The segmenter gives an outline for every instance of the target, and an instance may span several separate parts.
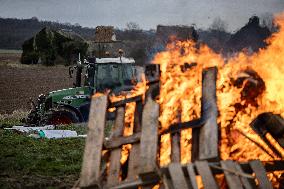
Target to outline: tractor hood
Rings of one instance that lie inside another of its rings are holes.
[[[86,87],[80,87],[65,89],[49,92],[47,97],[45,98],[50,101],[51,98],[52,104],[66,104],[71,105],[75,107],[78,107],[83,103],[90,100],[90,98],[92,91],[90,87],[84,86]]]

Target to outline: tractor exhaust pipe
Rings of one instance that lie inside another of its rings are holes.
[[[76,80],[75,87],[80,87],[81,85],[81,80],[82,70],[83,68],[81,60],[80,53],[79,54],[79,58],[76,68]]]
[[[75,85],[76,87],[80,87],[81,85],[81,78],[82,70],[82,66],[80,65],[81,66],[77,66],[76,77],[76,81]]]

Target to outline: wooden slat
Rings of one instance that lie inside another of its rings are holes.
[[[205,121],[201,119],[194,119],[196,120],[192,120],[187,122],[183,122],[177,123],[170,125],[168,129],[164,130],[162,130],[159,134],[161,135],[171,133],[175,133],[185,129],[192,128],[199,128],[204,125]]]
[[[225,177],[228,185],[230,189],[239,189],[243,188],[242,185],[240,178],[235,174],[232,173],[225,170],[224,171]],[[234,162],[231,160],[227,160],[225,161],[221,161],[221,166],[222,168],[234,171],[238,172],[236,171],[238,171],[236,167]]]
[[[177,132],[171,135],[171,162],[178,162],[179,164],[180,160],[181,153],[180,150],[180,132]]]
[[[284,170],[284,161],[282,160],[276,160],[272,161],[265,161],[261,163],[264,165],[265,169],[267,172],[282,171]],[[218,162],[208,162],[208,163],[211,168],[213,174],[221,174],[224,172],[219,169],[213,167],[220,166],[220,163]],[[243,162],[238,164],[240,165],[240,166],[243,171],[247,174],[251,174],[253,173],[251,168],[248,162]],[[161,167],[160,170],[161,173],[166,175],[169,176],[169,173],[167,167]],[[188,170],[187,169],[186,165],[182,165],[184,171]],[[198,175],[198,172],[195,173]]]
[[[159,124],[158,120],[159,114],[159,104],[156,103],[151,97],[151,95],[148,95],[146,100],[146,104],[144,106],[142,117],[142,130],[140,146],[140,162],[139,175],[142,179],[146,179],[149,177],[147,176],[153,177],[157,176],[155,173],[157,163],[158,141],[158,128]]]
[[[250,166],[255,174],[257,179],[259,183],[259,186],[257,186],[261,189],[273,189],[272,185],[267,177],[265,168],[263,167],[262,163],[258,160],[254,160],[249,162]]]
[[[142,95],[138,95],[140,96],[129,97],[131,98],[126,98],[122,100],[113,102],[110,103],[109,107],[117,107],[124,106],[128,103],[135,102],[141,102],[142,100]]]
[[[171,176],[167,177],[166,175],[162,175],[162,187],[166,188],[164,189],[169,189],[173,188],[173,184],[171,178],[168,178]],[[168,168],[167,169],[168,171]]]
[[[218,114],[216,98],[216,86],[217,70],[216,66],[211,68],[207,68],[207,69],[203,71],[202,76],[202,118],[206,120],[204,125],[200,128],[199,143],[199,159],[202,160],[214,160],[218,159],[218,133],[217,116]]]
[[[248,180],[250,179],[244,177],[240,177],[242,184],[244,188],[245,189],[253,189],[255,185],[254,182],[254,180],[252,179]],[[235,164],[236,170],[242,173],[244,173],[244,172],[239,164],[235,162]]]
[[[99,97],[92,98],[91,106],[89,115],[88,130],[88,134],[86,140],[85,148],[84,152],[82,168],[80,180],[80,187],[85,187],[93,185],[98,184],[100,175],[101,157],[101,153],[103,145],[106,116],[107,102],[107,95],[103,95]]]
[[[145,185],[146,185],[147,188],[148,186],[149,185],[154,184],[158,182],[158,180],[154,180],[142,181],[141,179],[137,179],[137,180],[129,182],[125,181],[121,182],[120,184],[115,186],[109,187],[106,189],[135,189],[140,188],[140,187],[144,189]]]
[[[217,189],[219,188],[213,175],[210,169],[207,161],[197,161],[196,160],[195,165],[200,176],[201,176],[204,187],[204,189]]]
[[[191,157],[191,161],[194,162],[197,160],[199,160],[199,140],[200,128],[196,128],[192,129],[192,142]]]
[[[139,169],[140,151],[140,144],[137,143],[132,145],[129,157],[129,162],[128,171],[127,180],[134,180],[138,178]],[[140,133],[141,131],[141,123],[143,106],[141,101],[136,103],[134,122],[134,128],[133,130],[134,134]]]
[[[142,125],[141,126],[142,122],[142,119],[143,105],[142,101],[138,101],[140,102],[136,102],[135,113],[134,123],[135,129],[134,127],[134,132],[138,132],[141,131]]]
[[[180,141],[181,137],[180,135],[180,131],[177,132],[172,134],[171,137],[171,162],[176,162],[180,163],[181,158]],[[178,122],[181,122],[181,111],[179,111],[177,117]]]
[[[112,149],[110,156],[110,162],[109,173],[107,179],[107,185],[109,186],[113,186],[118,184],[119,182],[119,176],[121,165],[120,161],[121,157],[121,148],[117,148],[113,150]],[[111,138],[115,138],[123,135],[124,127],[125,109],[125,107],[119,107],[116,112],[116,116],[115,123],[113,130],[111,134],[110,139],[111,141]]]
[[[141,132],[137,132],[139,133],[135,133],[132,135],[124,137],[123,136],[105,140],[104,143],[105,148],[110,149],[112,149],[120,147],[123,145],[128,144],[138,143],[140,140],[141,136]]]
[[[194,189],[198,189],[198,187],[196,179],[196,175],[195,173],[193,164],[188,164],[186,168],[187,168],[187,171],[189,176],[190,184],[189,188]]]
[[[186,180],[181,166],[180,163],[171,163],[169,166],[169,171],[173,184],[174,189],[184,189],[188,188]]]

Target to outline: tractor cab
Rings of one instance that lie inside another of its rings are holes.
[[[137,66],[133,58],[118,57],[116,58],[102,58],[90,59],[95,62],[89,62],[86,70],[84,86],[88,86],[92,87],[94,91],[99,92],[104,92],[106,89],[111,91],[116,94],[122,91],[130,91],[137,83],[142,81],[143,68],[141,66]]]

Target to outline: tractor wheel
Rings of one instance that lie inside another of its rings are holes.
[[[77,123],[79,122],[79,118],[75,112],[67,108],[57,108],[59,109],[54,109],[49,112],[51,113],[48,113],[47,120],[47,124],[56,125],[64,125],[73,123]]]

